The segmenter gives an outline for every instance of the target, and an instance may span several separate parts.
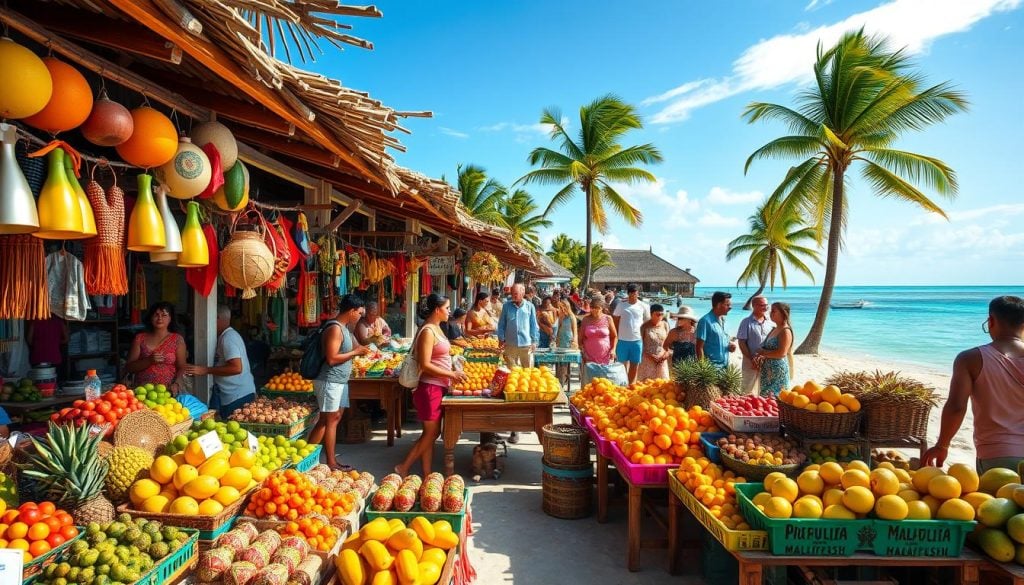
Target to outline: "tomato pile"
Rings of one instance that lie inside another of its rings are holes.
[[[45,554],[51,550],[76,537],[79,533],[69,512],[57,508],[53,502],[27,502],[15,509],[5,510],[7,504],[0,500],[0,548],[24,550],[24,561],[28,562],[35,558]]]
[[[134,393],[122,385],[116,385],[109,391],[94,400],[76,400],[71,407],[66,407],[50,416],[50,420],[56,423],[74,423],[77,427],[85,424],[106,425],[105,437],[111,436],[114,428],[124,415],[145,408],[142,402],[137,399]]]
[[[327,490],[314,484],[308,476],[293,469],[276,472],[267,477],[262,488],[254,493],[246,509],[248,514],[260,518],[295,520],[313,513],[333,517],[345,516],[354,509],[356,496],[353,492],[339,493]]]

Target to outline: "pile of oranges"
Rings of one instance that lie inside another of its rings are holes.
[[[298,372],[293,372],[288,368],[282,373],[274,376],[269,380],[265,386],[266,390],[276,391],[313,392],[313,381],[304,379]]]
[[[293,469],[271,473],[264,482],[263,487],[254,493],[246,509],[247,514],[258,518],[279,519],[294,521],[312,514],[321,514],[328,517],[341,517],[350,513],[356,505],[356,496],[354,492],[340,493],[327,490],[314,484],[310,477]]]
[[[467,377],[465,381],[455,385],[453,390],[458,390],[464,393],[473,393],[480,392],[489,387],[491,381],[497,369],[497,365],[488,363],[478,362],[467,362],[463,370]]]
[[[618,406],[624,398],[625,389],[604,378],[594,378],[578,392],[573,395],[570,400],[573,405],[583,413],[589,416],[593,416],[591,410],[612,406]]]
[[[333,549],[339,537],[339,530],[328,523],[316,518],[301,518],[294,521],[290,521],[276,529],[282,536],[297,536],[304,539],[313,549],[321,551],[329,551]]]
[[[683,459],[676,473],[677,479],[708,509],[712,516],[720,520],[730,530],[750,530],[750,526],[740,512],[737,504],[735,484],[747,482],[742,476],[736,476],[732,471],[723,469],[703,456],[695,458],[687,456]]]
[[[797,408],[820,413],[840,413],[857,412],[862,408],[859,401],[854,395],[847,393],[842,393],[838,387],[833,385],[823,386],[814,381],[809,381],[801,386],[797,385],[788,391],[784,390],[779,394],[778,399]]]
[[[513,367],[504,387],[505,393],[541,392],[539,393],[552,392],[557,393],[561,388],[561,384],[547,366],[543,365],[539,367],[523,368],[519,366]]]
[[[16,509],[6,510],[6,502],[0,499],[0,548],[23,550],[25,563],[45,554],[51,550],[76,537],[78,533],[71,515],[67,512],[56,508],[54,503],[46,501],[40,503],[26,502]]]

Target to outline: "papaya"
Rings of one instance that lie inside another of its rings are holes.
[[[411,521],[410,526],[416,533],[421,541],[426,544],[431,544],[434,538],[435,532],[433,525],[423,516],[417,516]]]
[[[398,581],[393,570],[383,570],[381,571],[377,571],[373,576],[370,585],[398,585]]]
[[[437,547],[446,550],[452,549],[459,544],[459,536],[450,530],[448,531],[440,531],[436,533],[432,544]]]
[[[977,518],[980,523],[989,528],[999,528],[1005,525],[1010,518],[1020,513],[1020,509],[1012,500],[1005,498],[995,498],[984,502],[977,508]]]
[[[363,563],[356,551],[351,549],[343,549],[335,559],[335,563],[342,585],[365,585],[367,577]]]
[[[419,540],[417,533],[413,529],[404,528],[391,535],[386,543],[389,548],[395,551],[399,551],[411,548],[414,542]]]
[[[364,525],[361,532],[363,540],[385,541],[391,534],[391,528],[386,519],[381,516]]]
[[[418,564],[419,577],[421,585],[434,585],[440,578],[442,568],[443,567],[433,562],[422,562]]]
[[[993,495],[995,495],[1002,486],[1009,483],[1021,483],[1021,478],[1015,471],[1004,468],[994,468],[988,470],[980,477],[978,490]]]
[[[417,561],[411,549],[400,550],[394,561],[394,569],[400,585],[417,585],[419,578],[419,570]]]
[[[1016,550],[1014,543],[1003,531],[991,528],[985,528],[977,536],[977,543],[987,555],[999,562],[1010,562],[1015,558]]]
[[[387,549],[381,542],[374,540],[368,540],[362,546],[359,551],[360,555],[365,558],[371,569],[378,572],[385,571],[391,568],[394,558]]]
[[[242,162],[238,161],[231,169],[224,173],[224,184],[215,191],[213,198],[215,204],[220,208],[226,211],[236,211],[242,209],[249,201],[249,172]]]

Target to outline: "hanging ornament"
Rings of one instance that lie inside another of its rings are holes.
[[[156,189],[155,198],[160,213],[164,228],[166,244],[162,249],[150,253],[150,258],[152,262],[176,265],[182,249],[181,235],[168,203],[166,186],[162,185]]]
[[[206,235],[199,223],[199,204],[191,200],[187,207],[186,223],[181,234],[181,252],[178,258],[177,266],[184,268],[198,268],[207,266],[210,262],[210,252]]]
[[[32,235],[44,239],[76,239],[81,236],[83,229],[83,215],[79,199],[67,177],[64,161],[66,154],[63,148],[56,147],[49,151],[48,160],[48,173],[38,201],[38,210],[40,229]]]
[[[93,94],[88,82],[82,74],[69,64],[52,57],[46,57],[43,61],[51,76],[53,90],[51,98],[42,110],[24,120],[28,124],[52,134],[77,128],[88,118],[93,106]]]
[[[200,194],[206,188],[210,181],[212,172],[210,162],[203,150],[192,143],[188,137],[182,137],[178,144],[177,150],[173,158],[154,170],[156,177],[162,184],[167,186],[169,196],[179,199],[190,199]]]
[[[133,122],[133,132],[129,139],[115,147],[122,159],[133,165],[144,168],[157,167],[169,161],[177,151],[178,139],[174,126],[170,119],[160,112],[152,108],[144,106],[131,111]]]
[[[74,237],[68,237],[64,239],[84,239],[93,237],[97,235],[97,228],[94,213],[89,200],[83,188],[75,175],[75,171],[71,157],[65,155],[64,160],[65,175],[75,194],[78,201],[79,208],[82,218],[83,229],[81,235]]]
[[[15,146],[17,139],[17,128],[13,125],[0,123],[0,235],[9,234],[21,234],[34,232],[39,229],[39,220],[35,200],[26,178],[16,160]]]
[[[105,90],[101,90],[99,99],[94,102],[91,113],[80,128],[82,135],[90,142],[99,146],[110,147],[119,145],[127,141],[133,134],[134,123],[131,112],[121,104],[108,99]]]
[[[229,129],[219,122],[214,120],[200,124],[192,129],[191,136],[192,142],[201,148],[208,144],[212,144],[216,147],[221,159],[221,167],[224,172],[228,171],[234,166],[238,156],[237,142]]]
[[[53,83],[49,71],[43,61],[30,50],[7,37],[1,37],[0,42],[0,119],[21,119],[37,113],[47,105],[53,93]]]
[[[152,176],[144,173],[138,176],[138,195],[129,220],[127,238],[128,242],[127,247],[131,251],[149,252],[158,251],[166,246],[166,237],[162,219],[153,197],[152,190]]]
[[[218,261],[219,253],[216,232],[211,224],[204,224],[202,230],[205,236],[208,250],[209,262],[205,267],[192,268],[186,269],[186,281],[197,293],[204,297],[208,297],[216,284],[219,272]]]
[[[216,206],[225,211],[239,211],[249,203],[249,172],[243,162],[238,160],[231,170],[224,174],[224,185],[214,193],[213,200]]]

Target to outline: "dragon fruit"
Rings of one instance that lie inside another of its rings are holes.
[[[410,489],[414,491],[418,491],[423,483],[422,478],[417,475],[413,474],[406,477],[402,483],[399,489]]]
[[[282,536],[277,532],[273,530],[267,530],[260,534],[252,544],[262,544],[266,545],[270,554],[272,555],[280,545],[282,541]]]
[[[396,511],[402,512],[406,512],[412,509],[416,501],[416,491],[411,489],[401,488],[397,493],[394,499],[394,507]]]
[[[441,509],[442,501],[442,492],[440,488],[430,488],[424,491],[421,491],[420,500],[421,509],[425,512],[436,512]]]
[[[402,477],[396,473],[392,473],[385,476],[381,481],[380,486],[391,485],[397,490],[401,486],[402,482]]]
[[[286,585],[314,585],[319,576],[323,561],[318,555],[310,555],[302,561],[302,562],[292,573]]]
[[[223,585],[249,585],[260,571],[253,563],[245,561],[239,562],[234,562],[223,575]]]
[[[253,537],[249,535],[248,531],[237,528],[221,535],[215,542],[215,546],[220,547],[229,548],[236,552],[245,548],[250,545]]]
[[[254,524],[250,522],[243,522],[236,525],[233,530],[241,531],[248,535],[248,538],[250,543],[257,538],[260,532],[258,528]]]
[[[286,585],[289,577],[290,571],[288,567],[282,564],[271,564],[260,570],[251,583],[251,585]]]
[[[309,554],[310,548],[308,543],[304,538],[297,536],[290,536],[281,540],[280,548],[290,548],[298,550],[303,558]]]
[[[197,568],[197,578],[200,582],[207,583],[213,582],[221,580],[222,575],[229,569],[234,559],[236,551],[234,549],[226,547],[217,547],[205,552],[200,555]]]
[[[382,484],[374,495],[371,503],[373,510],[380,511],[390,511],[397,493],[397,487],[389,483],[387,484]]]

